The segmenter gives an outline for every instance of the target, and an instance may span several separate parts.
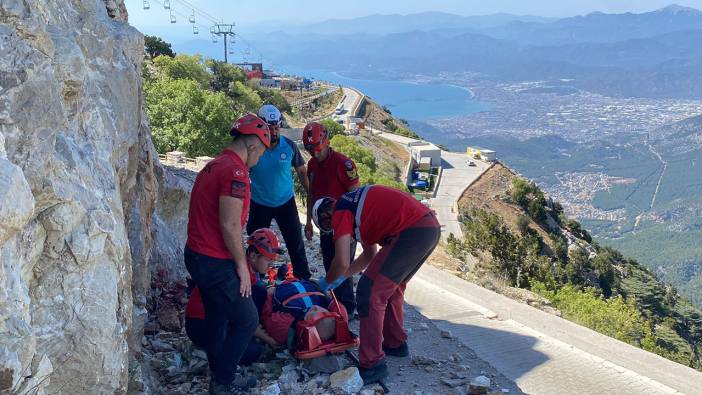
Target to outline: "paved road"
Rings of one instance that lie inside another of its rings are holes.
[[[430,200],[431,207],[436,211],[439,221],[442,225],[442,237],[446,238],[450,232],[461,239],[463,235],[457,217],[457,213],[454,209],[454,204],[468,185],[469,185],[482,174],[485,170],[489,168],[490,163],[478,160],[472,160],[477,166],[469,166],[467,154],[443,151],[441,153],[443,171],[435,197]],[[402,136],[386,133],[378,133],[379,136],[406,146],[418,140]]]
[[[343,102],[344,107],[344,111],[342,114],[343,117],[350,116],[355,116],[350,111],[352,110],[356,102],[360,97],[355,90],[344,87],[343,90],[345,96]]]
[[[457,213],[454,209],[454,203],[460,196],[466,187],[482,174],[491,165],[485,161],[474,160],[475,166],[468,166],[468,157],[463,153],[457,153],[441,151],[443,171],[435,197],[430,202],[431,206],[437,213],[439,221],[442,225],[442,237],[447,237],[449,233],[453,233],[457,237],[462,238],[462,232],[457,217]]]
[[[534,394],[644,394],[699,393],[702,386],[702,373],[608,337],[460,279],[435,267],[424,266],[408,285],[406,300],[443,330],[448,330],[462,342],[506,376],[515,381],[524,392]]]

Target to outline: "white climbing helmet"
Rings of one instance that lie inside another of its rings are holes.
[[[315,225],[319,228],[322,233],[328,233],[332,231],[331,226],[331,216],[336,200],[330,197],[323,197],[318,199],[313,206],[312,214],[312,218]]]
[[[276,106],[269,104],[265,104],[259,109],[258,113],[259,117],[266,121],[270,125],[277,125],[280,123],[282,115],[278,108]]]

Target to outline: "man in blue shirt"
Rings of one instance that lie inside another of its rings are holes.
[[[262,106],[258,113],[260,117],[268,123],[271,134],[271,144],[255,166],[250,169],[250,175],[252,192],[249,218],[247,224],[247,233],[251,234],[257,229],[269,227],[274,218],[282,234],[292,263],[294,276],[300,279],[309,279],[311,275],[306,256],[302,234],[302,230],[294,195],[294,186],[292,169],[294,169],[307,194],[309,188],[305,162],[296,144],[285,136],[280,136],[281,113],[275,106],[268,104]]]

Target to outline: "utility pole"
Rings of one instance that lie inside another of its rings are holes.
[[[228,52],[227,45],[228,37],[231,36],[232,38],[232,45],[233,43],[233,39],[235,35],[234,30],[234,26],[233,22],[232,24],[215,24],[211,29],[211,33],[219,36],[223,36],[224,46],[224,59],[225,63],[228,63]]]

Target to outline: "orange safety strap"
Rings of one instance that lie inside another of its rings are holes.
[[[290,302],[294,300],[309,296],[325,296],[323,293],[319,292],[306,292],[304,293],[300,293],[292,296],[288,298],[282,302],[282,305],[285,306]]]

